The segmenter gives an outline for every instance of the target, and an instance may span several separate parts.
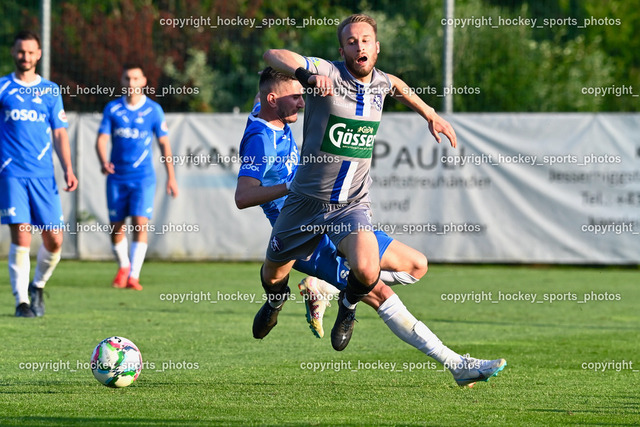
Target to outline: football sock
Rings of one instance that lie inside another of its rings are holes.
[[[9,275],[13,293],[16,300],[16,306],[22,303],[29,303],[28,290],[30,270],[30,261],[29,256],[30,248],[16,245],[12,243],[9,250],[8,259]]]
[[[128,253],[128,241],[125,236],[121,241],[117,243],[112,245],[112,250],[115,256],[120,268],[126,268],[130,266],[130,261]]]
[[[357,303],[352,304],[348,299],[347,299],[346,294],[342,301],[343,305],[347,308],[351,310],[353,310],[357,307]]]
[[[383,270],[381,273],[380,278],[383,282],[389,286],[397,285],[399,284],[406,285],[415,283],[419,280],[407,272],[401,271],[399,272]]]
[[[347,280],[347,286],[345,290],[345,295],[343,300],[343,304],[349,309],[353,310],[358,302],[363,298],[375,287],[378,282],[380,276],[380,272],[377,279],[372,284],[368,285],[361,282],[356,278],[355,274],[352,269],[349,273]]]
[[[262,277],[263,265],[260,270],[260,277],[262,286],[267,296],[267,300],[272,307],[277,309],[282,306],[289,296],[289,291],[288,285],[289,275],[272,285],[266,283]]]
[[[395,294],[381,304],[378,310],[378,314],[395,335],[401,339],[447,367],[454,366],[460,363],[461,356],[444,345],[436,335],[423,323],[417,320],[407,309],[397,295]]]
[[[269,298],[269,304],[274,308],[279,308],[283,306],[285,299],[286,301],[287,295],[285,294],[270,294],[270,296],[276,296],[281,298]]]
[[[42,244],[38,252],[36,265],[33,282],[34,286],[43,289],[59,262],[61,257],[61,250],[54,252],[49,252]]]
[[[148,243],[133,241],[131,245],[130,258],[131,266],[130,277],[138,280],[140,273],[146,254]]]

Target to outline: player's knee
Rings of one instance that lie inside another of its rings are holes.
[[[352,270],[359,282],[366,285],[374,285],[379,280],[380,274],[380,266],[377,264],[372,263],[364,265],[360,265],[356,267],[352,267]]]
[[[419,252],[419,255],[415,257],[413,261],[412,270],[410,274],[417,279],[421,279],[428,271],[428,261],[425,255]]]
[[[45,236],[43,233],[43,244],[46,250],[50,252],[57,252],[61,250],[63,241],[63,232],[57,233],[51,233]]]
[[[281,283],[288,276],[289,272],[280,267],[267,262],[268,263],[263,264],[261,271],[261,276],[262,282],[264,286],[275,286]]]
[[[393,290],[389,286],[385,285],[377,285],[374,289],[369,292],[366,297],[364,297],[362,301],[376,310],[378,310],[381,305],[394,294]]]
[[[381,268],[378,253],[363,251],[355,254],[351,257],[347,257],[347,260],[356,279],[365,286],[375,285],[379,278]]]

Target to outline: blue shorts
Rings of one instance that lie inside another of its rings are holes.
[[[25,223],[46,229],[56,229],[64,226],[64,221],[58,189],[54,178],[31,178],[1,177],[0,182],[0,218],[2,224],[18,224]]]
[[[297,270],[305,274],[316,277],[329,283],[339,289],[344,290],[347,284],[347,279],[350,269],[346,262],[345,258],[339,255],[337,249],[328,236],[324,235],[320,243],[312,255],[308,260],[297,260],[293,267]],[[374,233],[378,241],[379,253],[381,259],[393,240],[390,236],[381,231],[375,231]]]
[[[126,181],[117,179],[110,174],[107,178],[107,201],[110,221],[115,222],[124,221],[127,216],[138,216],[145,217],[150,219],[152,215],[156,185],[155,177],[150,177],[135,181]]]

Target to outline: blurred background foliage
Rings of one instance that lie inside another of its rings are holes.
[[[444,10],[443,0],[400,1],[384,0],[319,0],[307,3],[291,0],[231,0],[221,1],[159,0],[87,0],[57,1],[52,1],[52,80],[62,86],[66,110],[84,112],[101,111],[110,98],[97,88],[115,87],[118,95],[121,66],[128,61],[143,64],[149,81],[149,94],[161,103],[166,111],[213,112],[248,111],[257,88],[257,72],[264,67],[261,55],[269,48],[287,48],[308,56],[339,59],[336,26],[339,21],[354,12],[368,13],[378,20],[378,38],[381,44],[378,68],[399,76],[420,93],[425,101],[439,110],[442,105]],[[614,94],[624,86],[638,95],[640,87],[634,87],[640,75],[640,9],[635,2],[620,0],[456,0],[454,17],[468,21],[454,29],[454,85],[454,112],[638,112],[638,97]],[[25,27],[40,31],[39,0],[3,0],[0,37],[4,51],[0,71],[4,76],[14,69],[8,50],[14,34]],[[526,19],[536,19],[536,25],[499,25],[509,19]],[[609,93],[602,97],[584,93],[586,88],[609,88]],[[386,110],[404,111],[405,106],[389,100]],[[167,25],[165,20],[181,18],[184,25]],[[238,19],[254,19],[254,25],[238,25]],[[550,26],[545,19],[565,20],[564,24]]]

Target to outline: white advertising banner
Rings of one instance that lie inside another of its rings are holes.
[[[640,116],[636,114],[459,114],[447,117],[457,132],[459,148],[453,151],[446,140],[438,145],[429,133],[426,124],[414,115],[386,114],[376,141],[373,177],[374,222],[400,240],[422,251],[430,260],[450,262],[601,263],[640,263]]]
[[[162,158],[158,146],[154,147],[157,180],[154,212],[148,228],[149,248],[147,253],[149,257],[179,260],[205,259],[234,260],[257,259],[263,257],[269,235],[269,224],[259,208],[240,211],[235,206],[234,195],[239,164],[237,152],[246,121],[246,116],[227,114],[167,114],[167,121],[170,131],[169,137],[172,146],[174,167],[179,188],[179,195],[174,199],[166,194],[166,173],[164,163],[167,159]],[[83,133],[90,136],[86,138],[82,164],[83,186],[88,186],[81,194],[78,210],[83,218],[85,231],[79,240],[78,252],[80,257],[86,259],[112,258],[107,229],[109,225],[106,199],[105,178],[101,173],[93,148],[100,116],[83,119],[81,126]]]
[[[373,225],[426,254],[432,262],[472,262],[612,264],[640,264],[640,114],[456,114],[447,116],[458,136],[458,149],[451,149],[446,138],[437,145],[424,120],[412,113],[385,113],[377,135],[372,170]],[[245,114],[167,114],[180,194],[175,200],[165,194],[166,175],[159,150],[155,148],[157,183],[154,214],[149,227],[149,256],[163,259],[262,260],[271,228],[259,207],[238,211],[234,202],[236,175],[239,167],[238,148],[246,121]],[[70,115],[70,134],[80,185],[76,194],[62,194],[63,209],[69,224],[64,249],[65,256],[86,259],[111,259],[109,229],[104,180],[93,148],[101,115]],[[8,228],[2,226],[0,252],[8,252]],[[301,145],[301,122],[293,125],[295,138]]]

